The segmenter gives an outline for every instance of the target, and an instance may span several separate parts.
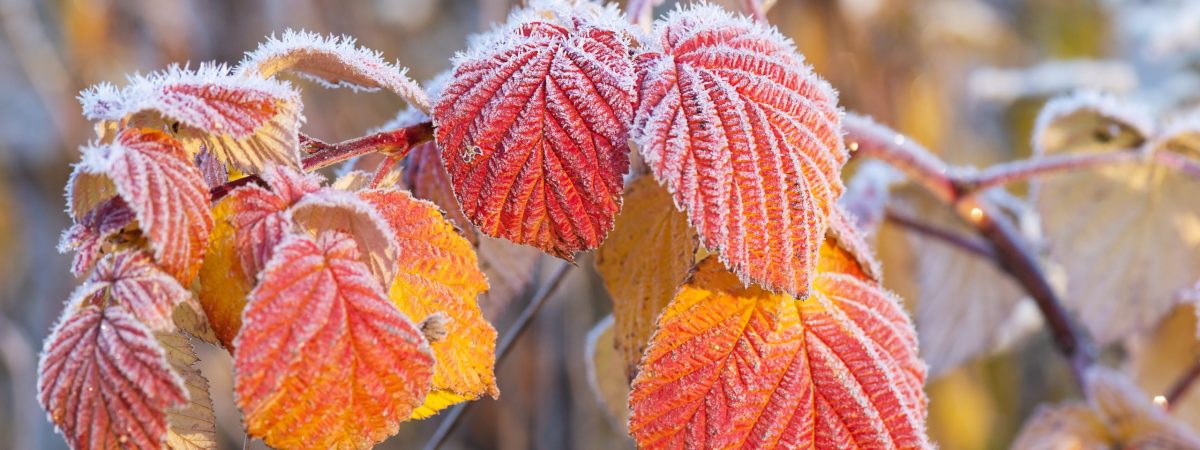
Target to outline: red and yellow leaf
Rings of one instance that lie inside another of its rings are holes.
[[[426,417],[449,405],[478,398],[483,395],[499,396],[494,373],[496,331],[483,316],[477,302],[479,295],[488,289],[487,280],[481,271],[473,248],[442,215],[434,204],[414,198],[404,191],[366,191],[360,195],[378,209],[393,231],[399,247],[396,276],[391,285],[389,296],[402,313],[414,321],[423,321],[434,313],[443,313],[447,320],[445,325],[446,337],[430,345],[436,358],[431,392],[414,414],[415,419]]]
[[[76,308],[73,302],[46,342],[39,367],[38,400],[71,447],[77,449],[100,449],[123,448],[156,449],[162,446],[168,430],[167,409],[185,404],[189,398],[182,379],[173,372],[162,349],[149,328],[142,324],[122,306],[107,307],[87,306]]]
[[[694,265],[698,242],[695,232],[690,229],[685,215],[674,207],[670,194],[650,176],[641,176],[631,182],[625,193],[625,207],[616,220],[614,231],[596,253],[596,267],[613,299],[614,335],[617,350],[624,359],[626,377],[631,380],[636,373],[638,363],[655,328],[655,320],[674,296],[679,285],[683,282]]]
[[[415,197],[430,201],[442,209],[448,220],[458,227],[464,236],[474,245],[478,245],[479,237],[474,225],[467,219],[455,196],[450,178],[441,159],[441,150],[433,141],[414,147],[406,157],[402,180],[403,184]]]
[[[239,246],[238,234],[239,229],[234,225],[233,219],[237,214],[239,200],[234,195],[236,190],[216,204],[212,211],[215,221],[215,226],[211,234],[205,258],[199,274],[199,289],[197,295],[198,299],[213,333],[226,349],[233,349],[234,339],[242,325],[242,313],[247,301],[247,296],[256,283],[256,273],[248,270],[243,266],[245,252]]]
[[[321,36],[313,33],[288,29],[280,39],[272,36],[254,51],[249,53],[236,71],[242,74],[253,74],[263,78],[269,78],[280,72],[292,72],[329,87],[348,87],[352,89],[372,91],[385,88],[399,95],[423,111],[429,111],[431,101],[420,86],[406,76],[407,69],[386,62],[379,52],[356,46],[354,38],[346,37]]]
[[[415,326],[390,303],[384,289],[361,260],[355,239],[341,232],[324,232],[314,239],[304,234],[290,234],[280,243],[250,296],[244,315],[244,324],[235,341],[235,389],[249,435],[262,438],[269,446],[285,448],[366,448],[390,436],[423,400],[430,387],[434,361],[429,346]]]
[[[98,265],[89,282],[90,287],[106,289],[105,293],[109,299],[126,307],[139,320],[154,331],[165,332],[175,331],[176,327],[172,317],[175,307],[182,303],[195,304],[191,293],[174,278],[160,269],[141,251],[123,251],[105,257]]]
[[[465,215],[485,234],[537,247],[560,258],[571,260],[575,252],[598,247],[610,229],[621,204],[622,175],[628,170],[627,124],[632,121],[634,71],[624,30],[614,26],[622,23],[614,9],[590,5],[574,7],[562,2],[515,12],[507,26],[474,43],[473,49],[455,63],[454,75],[432,110],[442,157]]]
[[[631,133],[654,176],[672,192],[676,203],[684,208],[707,249],[715,250],[741,280],[802,297],[808,293],[831,209],[843,190],[839,171],[848,158],[842,139],[836,93],[805,64],[792,43],[773,30],[745,18],[735,18],[715,6],[699,6],[672,11],[657,27],[644,52],[637,57],[639,102]]]
[[[213,225],[209,209],[209,190],[203,178],[176,140],[161,132],[127,128],[121,132],[113,143],[85,148],[83,160],[77,165],[68,186],[70,211],[73,217],[81,218],[114,196],[120,196],[135,215],[138,225],[148,240],[158,263],[185,285],[191,282],[200,266],[208,237]]]
[[[257,79],[233,75],[226,66],[205,64],[195,71],[175,67],[147,76],[135,76],[121,91],[107,84],[97,86],[83,93],[81,97],[85,116],[90,119],[115,122],[130,121],[144,126],[165,124],[171,126],[190,153],[195,154],[205,147],[222,161],[246,172],[259,172],[269,163],[300,167],[298,127],[304,120],[299,94],[287,83],[271,79]]]
[[[279,165],[269,165],[261,175],[268,189],[252,185],[237,188],[228,195],[234,209],[229,219],[235,230],[235,240],[242,267],[246,275],[251,279],[255,278],[271,257],[272,251],[290,227],[284,212],[305,195],[320,190],[321,178],[314,174],[306,174]]]
[[[326,231],[336,231],[346,233],[355,241],[362,261],[382,285],[387,286],[395,276],[397,261],[397,242],[387,223],[374,207],[353,193],[331,189],[323,189],[300,198],[287,213],[287,220],[299,229],[307,231],[314,238]]]
[[[124,200],[119,197],[113,197],[102,202],[86,214],[63,234],[58,247],[60,252],[65,253],[72,250],[76,253],[72,259],[71,271],[74,275],[80,276],[89,271],[103,253],[105,244],[135,220],[134,215]]]
[[[849,445],[865,448],[930,448],[925,432],[924,364],[917,358],[915,333],[898,300],[867,277],[840,272],[855,259],[826,239],[812,295],[803,301],[754,286],[746,287],[713,256],[703,260],[660,317],[658,327],[644,357],[630,397],[630,431],[641,448],[676,448],[684,445],[711,448],[774,448],[778,447],[837,448]]]

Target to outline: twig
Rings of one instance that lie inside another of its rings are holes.
[[[758,22],[765,24],[767,23],[766,12],[762,0],[743,0],[742,2],[744,11]]]
[[[398,160],[404,157],[410,149],[420,143],[433,139],[433,127],[431,122],[424,122],[409,127],[381,132],[333,144],[329,144],[303,134],[300,135],[301,146],[309,156],[302,159],[302,166],[305,171],[315,171],[342,162],[357,156],[377,152],[386,154],[388,158]],[[252,183],[259,183],[263,181],[256,175],[250,175],[210,189],[210,201],[216,202],[237,187]]]
[[[1044,156],[994,165],[973,174],[961,174],[956,182],[958,194],[962,196],[1017,182],[1026,181],[1039,176],[1099,167],[1144,162],[1146,158],[1136,149],[1123,150],[1099,153],[1063,154]]]
[[[929,224],[889,207],[885,211],[885,219],[891,222],[918,233],[939,240],[966,252],[988,260],[993,260],[996,256],[994,250],[987,244],[951,231]]]
[[[1159,150],[1153,153],[1153,157],[1156,162],[1194,178],[1200,179],[1200,164],[1192,159],[1172,151]]]
[[[378,165],[370,183],[370,187],[373,189],[379,188],[392,170],[402,157],[396,157],[396,155],[388,155]]]
[[[508,329],[497,346],[496,357],[496,367],[500,364],[512,349],[515,342],[528,327],[538,312],[565,279],[573,265],[562,262],[557,269],[551,275],[547,283],[543,285],[521,312],[514,322]],[[449,412],[425,446],[424,450],[437,450],[445,441],[454,430],[463,415],[473,402],[465,402],[454,406]]]
[[[1057,348],[1069,361],[1074,375],[1082,391],[1087,392],[1084,374],[1094,359],[1093,349],[1087,337],[1073,322],[1057,295],[1050,286],[1030,247],[1008,221],[999,218],[991,205],[965,191],[961,170],[950,168],[930,152],[904,136],[861,116],[847,115],[844,122],[848,145],[867,156],[874,157],[890,164],[906,173],[954,210],[984,238],[989,241],[995,253],[994,262],[1011,276],[1034,300],[1051,331]]]
[[[1200,380],[1200,358],[1197,358],[1171,386],[1165,395],[1166,401],[1165,409],[1170,410],[1174,407],[1181,401],[1198,378]]]

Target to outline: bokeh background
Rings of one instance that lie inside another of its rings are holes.
[[[503,19],[516,0],[0,0],[0,449],[65,449],[34,399],[37,357],[42,341],[77,282],[68,272],[68,257],[54,250],[60,231],[70,224],[64,210],[63,187],[80,146],[94,135],[74,99],[80,89],[102,81],[122,82],[126,73],[156,71],[173,63],[215,61],[235,63],[266,36],[290,27],[350,36],[411,68],[411,77],[422,81],[447,68],[454,52],[463,48],[467,37]],[[845,109],[869,114],[920,141],[952,163],[980,165],[1028,155],[1028,133],[1037,110],[1047,96],[1085,86],[1124,93],[1155,83],[1196,87],[1197,59],[1175,59],[1175,54],[1195,55],[1200,42],[1200,7],[1194,2],[1169,1],[1031,0],[778,0],[767,17],[798,45],[812,65],[838,89]],[[633,444],[592,393],[585,368],[585,334],[611,310],[608,295],[586,256],[498,370],[502,398],[478,402],[444,448],[628,448]],[[1043,331],[1034,333],[997,353],[931,379],[931,434],[946,449],[1004,449],[1038,402],[1077,395]],[[392,94],[330,91],[303,82],[307,133],[330,142],[353,137],[386,122],[403,104]],[[204,372],[213,381],[223,448],[242,448],[245,439],[230,392],[229,355],[222,350],[203,346]],[[885,227],[878,239],[890,286],[909,299],[916,293],[910,274],[914,253],[903,237]],[[445,414],[405,426],[382,448],[420,448]],[[527,295],[489,311],[502,333]],[[673,7],[670,1],[656,7],[658,14]],[[725,1],[735,11],[738,1]]]

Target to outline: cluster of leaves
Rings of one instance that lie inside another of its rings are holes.
[[[489,285],[476,252],[491,236],[527,245],[571,262],[579,251],[598,249],[597,265],[614,297],[614,344],[623,360],[618,378],[629,382],[630,432],[642,448],[697,446],[930,448],[925,432],[925,365],[917,357],[916,334],[898,298],[883,289],[876,261],[852,221],[836,203],[844,190],[840,172],[847,159],[836,92],[810,70],[789,40],[767,26],[707,5],[676,9],[643,34],[625,22],[616,8],[575,1],[540,1],[513,13],[507,24],[474,40],[448,73],[423,89],[374,52],[355,47],[353,41],[292,32],[270,40],[234,68],[214,64],[131,78],[127,87],[100,85],[81,96],[86,116],[97,121],[98,140],[85,148],[67,190],[74,226],[63,236],[62,249],[76,252],[72,270],[89,278],[73,295],[46,345],[39,384],[41,402],[73,448],[212,446],[211,404],[185,334],[218,342],[233,353],[237,399],[249,435],[281,448],[368,447],[393,434],[404,420],[426,417],[452,404],[498,394],[493,373],[495,334],[476,302]],[[334,87],[392,90],[411,104],[385,131],[345,145],[327,145],[301,134],[302,106],[294,86],[275,77],[285,71]],[[352,171],[327,186],[312,170],[366,151],[378,150],[387,156],[374,175]],[[391,164],[408,152],[401,189]],[[631,140],[645,164],[631,164]]]

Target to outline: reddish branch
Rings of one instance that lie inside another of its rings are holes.
[[[382,153],[387,155],[387,160],[398,160],[403,158],[411,148],[419,144],[433,139],[434,128],[431,122],[423,122],[409,127],[381,132],[332,144],[301,134],[300,145],[307,155],[302,161],[303,171],[313,171],[322,169],[358,156],[373,153]],[[234,189],[240,186],[252,183],[261,183],[261,179],[256,175],[250,175],[210,189],[211,202],[218,201]]]
[[[973,194],[986,187],[998,186],[1002,180],[1009,182],[1069,169],[1127,162],[1125,158],[1041,158],[974,173],[948,166],[930,152],[907,138],[866,118],[848,114],[844,122],[849,146],[865,156],[874,157],[892,165],[926,188],[949,207],[953,208],[978,234],[989,242],[994,252],[993,262],[1012,277],[1034,300],[1052,333],[1056,347],[1070,363],[1074,375],[1082,391],[1087,393],[1084,374],[1095,358],[1094,350],[1088,338],[1075,323],[1050,285],[1031,248],[1009,222],[998,217],[994,207]]]
[[[924,222],[907,214],[898,211],[893,208],[887,208],[885,212],[885,219],[890,222],[923,235],[939,240],[966,252],[988,260],[994,259],[996,255],[992,247],[985,243],[946,229],[941,228]]]
[[[1177,405],[1185,396],[1197,379],[1200,379],[1200,357],[1191,364],[1169,389],[1165,395],[1167,402],[1165,407],[1169,410]]]

